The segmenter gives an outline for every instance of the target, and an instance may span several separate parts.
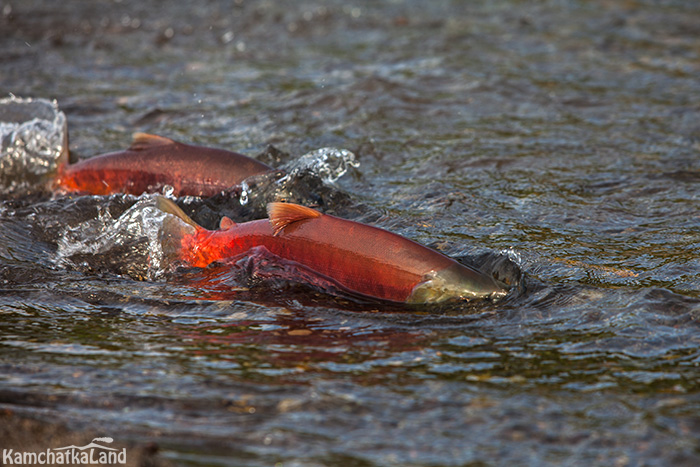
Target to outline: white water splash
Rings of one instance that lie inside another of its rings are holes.
[[[48,176],[54,172],[61,161],[66,159],[68,154],[68,138],[66,117],[58,108],[56,101],[49,101],[45,99],[11,97],[0,99],[0,184],[2,188],[9,191],[46,182]]]
[[[281,170],[273,172],[250,177],[241,183],[241,191],[239,199],[241,205],[247,205],[260,189],[267,190],[272,196],[268,199],[291,199],[291,190],[295,183],[302,174],[309,173],[318,177],[324,184],[333,184],[351,168],[357,168],[360,164],[353,152],[347,150],[327,147],[318,149],[310,152],[285,164]]]
[[[314,150],[287,164],[285,167],[288,177],[293,177],[298,174],[305,171],[309,171],[320,177],[326,183],[333,183],[345,174],[351,168],[357,168],[360,164],[355,155],[349,150],[327,147]]]
[[[513,247],[508,247],[510,248],[502,249],[499,253],[504,256],[505,256],[509,259],[519,267],[523,267],[523,262],[520,253],[516,251]]]
[[[142,195],[136,203],[115,220],[108,212],[101,212],[96,218],[65,229],[58,242],[56,263],[62,266],[72,265],[74,255],[108,255],[126,246],[145,251],[145,257],[139,258],[145,265],[145,276],[149,279],[156,279],[166,272],[171,262],[170,252],[163,248],[167,238],[166,228],[172,228],[172,222],[177,222],[179,230],[192,228],[173,215],[162,211],[157,206],[157,195]],[[144,247],[139,249],[135,246]]]

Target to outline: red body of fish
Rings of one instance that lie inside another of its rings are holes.
[[[188,218],[172,203],[162,198],[161,208],[182,218],[195,228],[186,227],[175,235],[170,231],[171,238],[179,237],[175,253],[180,261],[195,267],[205,267],[211,263],[244,254],[253,248],[262,246],[280,258],[298,263],[334,282],[344,289],[367,296],[390,301],[418,303],[437,302],[452,298],[495,298],[506,294],[505,289],[491,278],[427,247],[382,229],[320,213],[312,209],[288,203],[269,203],[268,208],[269,219],[236,224],[224,217],[220,230],[212,231],[201,228]]]
[[[173,186],[175,195],[211,196],[238,185],[247,177],[273,170],[273,168],[246,156],[225,150],[184,144],[163,137],[141,133],[136,133],[132,144],[126,151],[104,154],[75,163],[61,166],[54,187],[67,192],[80,192],[98,195],[118,193],[128,193],[137,195],[146,192],[158,192],[166,185]]]

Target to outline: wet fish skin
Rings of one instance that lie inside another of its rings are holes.
[[[409,303],[434,303],[452,299],[499,298],[507,293],[506,288],[490,277],[466,266],[440,253],[394,233],[375,227],[321,213],[313,209],[289,203],[268,203],[269,218],[237,224],[227,218],[222,219],[220,230],[210,231],[198,226],[170,201],[163,198],[159,203],[161,208],[183,219],[180,231],[169,229],[170,245],[177,245],[174,254],[177,260],[194,267],[205,267],[214,262],[244,254],[254,248],[262,246],[278,257],[295,262],[334,282],[347,291],[381,300]]]
[[[64,164],[60,166],[53,188],[58,191],[86,193],[96,195],[105,195],[117,193],[125,193],[137,195],[147,192],[157,192],[167,185],[173,187],[175,196],[212,196],[237,186],[248,177],[274,170],[272,167],[244,155],[221,149],[185,144],[160,136],[136,132],[131,146],[127,150],[105,154],[86,159],[74,164]]]

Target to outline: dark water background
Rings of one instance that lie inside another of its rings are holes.
[[[523,273],[521,288],[502,302],[442,310],[394,310],[356,306],[289,283],[257,293],[231,291],[226,271],[190,271],[147,282],[94,264],[66,266],[55,261],[62,228],[110,213],[117,217],[134,199],[4,195],[0,207],[0,401],[2,409],[120,440],[154,440],[175,465],[436,466],[487,465],[698,465],[700,461],[700,214],[700,6],[693,0],[645,1],[318,1],[298,2],[22,1],[0,2],[0,93],[56,99],[68,118],[73,156],[85,157],[125,147],[136,130],[261,156],[277,166],[326,145],[352,150],[361,163],[330,188],[296,180],[299,190],[323,191],[324,209],[376,224],[469,260],[508,254]],[[290,156],[264,153],[270,143]],[[213,219],[226,209],[220,203],[209,209]]]

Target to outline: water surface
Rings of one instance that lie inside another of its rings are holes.
[[[700,282],[697,201],[700,194],[700,12],[694,1],[394,2],[305,2],[292,6],[262,1],[216,1],[188,6],[171,3],[29,1],[4,4],[0,21],[0,81],[3,93],[56,99],[68,120],[72,158],[82,158],[126,147],[134,130],[251,154],[279,167],[322,147],[352,150],[360,163],[333,184],[298,175],[287,188],[328,212],[387,228],[465,261],[500,271],[519,285],[503,302],[408,310],[359,304],[284,280],[249,289],[225,269],[181,271],[155,278],[139,277],[144,244],[137,242],[107,254],[57,261],[59,245],[67,230],[95,219],[118,219],[136,200],[128,197],[54,197],[47,193],[5,193],[0,204],[0,404],[12,413],[114,439],[158,442],[163,457],[176,465],[391,465],[450,466],[499,464],[696,465],[700,459]],[[257,214],[224,201],[180,200],[204,224],[225,214],[251,218]]]

